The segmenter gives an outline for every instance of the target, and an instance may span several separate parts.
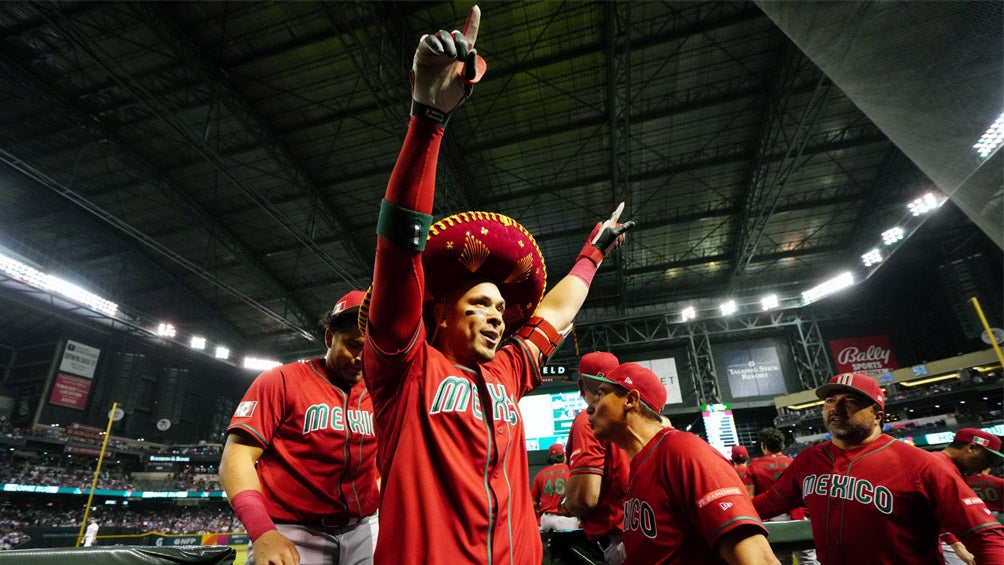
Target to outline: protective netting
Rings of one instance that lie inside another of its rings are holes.
[[[778,2],[758,0],[761,9],[949,198],[1000,247],[1004,248],[1004,153],[998,149],[983,158],[973,146],[1004,111],[1004,3],[997,0],[965,2]]]

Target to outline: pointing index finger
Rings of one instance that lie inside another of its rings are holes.
[[[463,29],[463,33],[467,39],[470,47],[473,47],[476,41],[478,33],[481,13],[479,6],[475,5],[471,8]]]

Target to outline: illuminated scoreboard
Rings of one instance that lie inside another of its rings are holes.
[[[727,459],[731,457],[731,446],[739,444],[739,442],[732,411],[728,404],[707,404],[702,406],[702,412],[708,443],[723,454]]]

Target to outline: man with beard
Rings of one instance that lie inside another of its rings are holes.
[[[934,455],[881,433],[885,395],[874,379],[863,374],[845,373],[833,377],[815,392],[824,401],[823,420],[832,437],[831,442],[812,446],[802,451],[768,491],[754,497],[755,510],[765,519],[804,505],[809,510],[818,560],[824,565],[852,563],[901,563],[941,565],[938,533],[942,528],[958,535],[981,564],[1004,564],[1004,528],[958,474],[946,472],[945,464]]]

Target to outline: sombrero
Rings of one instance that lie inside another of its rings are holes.
[[[422,259],[425,280],[424,313],[428,328],[433,304],[468,283],[477,279],[495,283],[507,303],[503,316],[506,326],[505,336],[511,335],[528,320],[542,299],[546,284],[546,269],[541,251],[533,237],[526,229],[512,218],[498,213],[471,211],[450,216],[431,225]],[[371,285],[360,309],[359,318],[360,329],[364,331],[372,289]]]

